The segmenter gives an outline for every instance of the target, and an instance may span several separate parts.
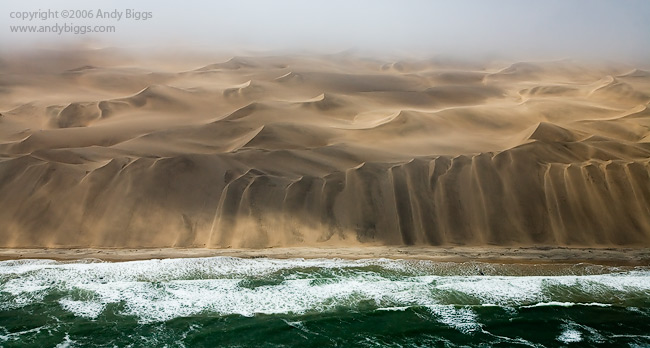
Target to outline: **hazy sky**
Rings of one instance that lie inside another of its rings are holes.
[[[650,59],[650,0],[491,0],[451,0],[447,1],[419,0],[326,0],[319,1],[297,0],[255,0],[162,2],[158,1],[43,1],[2,1],[0,8],[1,21],[0,44],[2,52],[17,46],[55,45],[61,42],[79,41],[118,46],[142,46],[180,45],[208,49],[300,49],[332,52],[349,49],[369,49],[392,54],[407,51],[430,53],[493,54],[503,56],[598,57],[626,59]],[[23,20],[9,18],[14,11],[33,11],[38,10],[91,10],[95,16],[98,9],[123,11],[129,9],[151,13],[153,18],[145,20],[123,19],[77,19]],[[38,34],[12,33],[9,26],[17,25],[114,25],[116,32],[106,34],[42,33]]]

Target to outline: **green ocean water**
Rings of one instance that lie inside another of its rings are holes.
[[[153,260],[113,263],[90,260],[59,262],[48,260],[21,260],[0,262],[0,347],[565,347],[650,347],[650,269],[642,267],[609,267],[584,264],[570,265],[509,265],[376,259],[355,261],[331,259],[251,259],[217,257],[209,258]]]

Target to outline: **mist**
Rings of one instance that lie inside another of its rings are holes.
[[[329,53],[352,49],[390,54],[412,53],[433,54],[483,55],[524,58],[596,58],[644,62],[650,59],[650,22],[650,2],[642,0],[618,1],[577,0],[573,1],[515,1],[511,0],[493,1],[466,0],[456,1],[391,1],[387,0],[333,1],[302,1],[294,0],[274,1],[250,0],[225,2],[189,1],[162,4],[158,1],[117,1],[56,1],[2,2],[0,12],[4,18],[0,38],[4,52],[17,48],[51,47],[61,44],[82,44],[98,47],[115,46],[119,47],[218,50],[255,50],[259,51],[290,50],[311,51]],[[114,26],[114,33],[38,33],[12,32],[10,26],[23,25],[52,25],[56,24],[76,26],[95,25]],[[45,11],[49,10],[85,10],[94,12],[94,18],[31,20],[10,18],[13,12]],[[95,17],[97,11],[132,11],[152,14],[148,19],[108,19]]]

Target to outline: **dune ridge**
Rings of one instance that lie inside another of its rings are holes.
[[[478,63],[426,60],[381,61],[352,55],[244,57],[205,64],[195,69],[149,69],[131,66],[83,55],[34,72],[14,71],[9,57],[0,68],[3,82],[0,96],[0,247],[137,248],[141,247],[260,248],[264,247],[377,245],[556,246],[650,246],[650,76],[646,70],[624,65],[591,66],[568,60],[550,62]],[[34,55],[20,66],[42,59]]]

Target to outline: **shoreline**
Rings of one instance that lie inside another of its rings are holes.
[[[27,259],[50,259],[60,261],[70,261],[88,259],[98,259],[103,261],[116,262],[154,259],[211,257],[270,258],[286,259],[295,258],[317,259],[324,258],[357,259],[368,259],[379,258],[425,260],[444,262],[472,262],[537,264],[588,263],[615,266],[650,266],[650,248],[640,248],[626,247],[622,248],[552,247],[541,246],[527,247],[431,247],[395,246],[370,246],[366,247],[291,247],[252,249],[165,248],[0,248],[0,261]]]

